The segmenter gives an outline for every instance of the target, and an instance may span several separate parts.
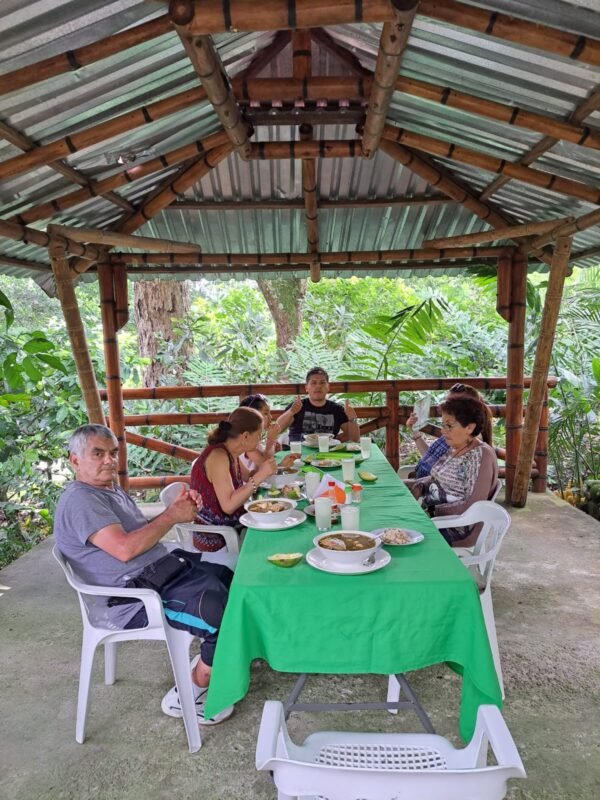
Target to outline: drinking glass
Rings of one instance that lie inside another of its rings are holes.
[[[318,444],[319,452],[324,453],[329,452],[329,447],[330,439],[329,435],[318,435]]]
[[[295,441],[290,441],[290,449],[291,453],[295,453],[296,454],[301,455],[302,451],[302,442],[299,440]]]
[[[306,493],[309,500],[313,500],[315,492],[317,489],[321,481],[321,475],[316,472],[307,472],[305,478],[305,483]]]
[[[321,532],[330,530],[332,525],[332,500],[328,497],[319,497],[314,499],[316,527]]]
[[[370,457],[371,453],[371,438],[368,436],[360,437],[360,444],[362,457],[366,459]]]
[[[358,506],[352,504],[348,505],[343,505],[341,508],[341,521],[342,529],[354,531],[359,530],[360,516],[360,510]]]
[[[355,474],[355,462],[353,457],[351,458],[345,458],[341,460],[342,475],[343,481],[353,481]]]

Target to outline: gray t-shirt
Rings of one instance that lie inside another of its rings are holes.
[[[156,544],[151,549],[127,562],[123,562],[88,541],[90,536],[103,528],[113,524],[120,524],[126,533],[136,530],[147,524],[147,520],[131,498],[119,487],[111,488],[99,488],[76,480],[69,484],[58,501],[55,514],[54,533],[58,548],[72,566],[76,574],[82,581],[95,585],[116,586],[123,587],[127,579],[137,574],[146,566],[166,554],[168,550],[161,544]],[[105,600],[96,603],[92,616],[95,621],[121,628],[133,617],[142,606],[138,603],[108,607]]]

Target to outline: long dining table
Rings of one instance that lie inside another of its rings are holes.
[[[366,574],[342,575],[316,570],[304,560],[292,568],[282,568],[266,560],[270,554],[285,552],[309,552],[317,531],[313,517],[290,529],[265,531],[249,527],[242,547],[219,634],[206,706],[208,717],[243,698],[249,689],[251,662],[262,658],[276,671],[299,673],[388,675],[408,672],[445,662],[462,677],[459,730],[465,741],[471,737],[480,704],[503,704],[482,613],[477,584],[374,444],[369,458],[356,468],[376,474],[377,482],[363,484],[360,518],[360,530],[370,531],[381,527],[400,527],[422,532],[424,540],[415,545],[386,547],[392,558],[386,567]]]

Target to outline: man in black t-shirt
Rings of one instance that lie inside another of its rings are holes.
[[[323,369],[316,367],[308,371],[306,378],[306,390],[308,397],[302,400],[302,408],[294,417],[290,425],[289,432],[290,440],[299,439],[303,435],[311,433],[331,433],[342,441],[359,441],[360,431],[357,421],[356,413],[347,400],[344,406],[327,398],[329,387],[328,373]]]

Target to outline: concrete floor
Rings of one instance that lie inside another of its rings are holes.
[[[182,724],[161,714],[159,701],[171,682],[166,654],[161,643],[121,644],[118,682],[110,688],[103,685],[98,657],[85,745],[75,744],[74,727],[81,624],[76,599],[50,555],[52,541],[46,541],[0,573],[0,625],[2,644],[0,651],[2,745],[0,749],[0,799],[5,800],[141,800],[218,800],[266,800],[277,796],[268,776],[254,771],[254,747],[264,699],[285,697],[295,679],[293,675],[273,673],[264,663],[254,665],[250,691],[229,721],[204,731],[202,751],[189,756]],[[551,495],[531,495],[526,510],[511,510],[514,524],[505,540],[494,578],[494,599],[507,696],[504,714],[528,770],[528,781],[513,781],[508,796],[512,800],[599,800],[600,789],[600,525]],[[409,675],[438,732],[457,741],[458,678],[442,665]],[[415,716],[404,715],[397,719],[384,712],[322,715],[293,715],[289,726],[293,737],[300,740],[315,729],[420,730]],[[302,698],[385,699],[386,679],[370,676],[343,679],[324,676],[312,678]]]

